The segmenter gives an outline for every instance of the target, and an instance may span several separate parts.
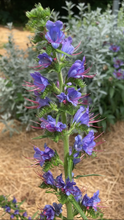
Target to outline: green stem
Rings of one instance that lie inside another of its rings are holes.
[[[67,157],[69,154],[69,138],[68,134],[66,135],[65,135],[63,139],[64,151],[64,167],[65,179],[69,176],[69,179],[72,180],[72,175],[68,175],[70,174],[69,173],[73,173],[71,172],[68,173],[68,165]],[[72,206],[71,202],[67,202],[66,204],[67,212],[67,219],[69,220],[73,220],[73,215]],[[59,74],[58,72],[59,83],[60,91],[63,92],[63,79],[62,72],[60,72]],[[62,119],[62,123],[66,124],[67,120],[66,122],[66,113],[62,112],[61,115]]]

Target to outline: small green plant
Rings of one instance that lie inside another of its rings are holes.
[[[5,47],[6,51],[4,55],[0,57],[0,70],[2,73],[2,77],[0,77],[0,111],[4,118],[4,115],[9,115],[9,120],[14,119],[20,120],[22,123],[26,125],[28,130],[30,127],[31,121],[29,121],[35,117],[35,112],[25,108],[28,102],[25,98],[26,97],[31,98],[31,97],[27,91],[27,90],[21,85],[25,83],[24,81],[30,81],[30,77],[29,76],[32,71],[31,67],[35,64],[35,61],[34,56],[35,52],[32,48],[31,46],[27,48],[28,49],[24,51],[19,49],[15,44],[12,33],[8,36],[8,42]],[[8,23],[8,28],[11,29],[12,27],[12,23]]]

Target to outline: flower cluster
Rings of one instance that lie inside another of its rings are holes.
[[[83,151],[87,153],[88,155],[92,155],[93,148],[94,148],[96,144],[94,140],[94,131],[92,130],[90,131],[89,131],[88,135],[87,135],[82,139],[81,135],[77,135],[75,138],[74,149],[79,152]]]
[[[42,167],[45,162],[51,160],[51,158],[55,156],[55,152],[45,144],[44,145],[45,150],[43,151],[41,151],[38,147],[34,147],[35,155],[34,153],[34,158],[37,160],[41,167]]]
[[[10,214],[10,219],[14,219],[16,216],[17,220],[18,218],[23,219],[23,217],[27,217],[27,212],[26,211],[22,214],[21,215],[22,211],[22,209],[21,211],[19,206],[18,206],[16,198],[14,196],[13,200],[9,201],[8,200],[8,205],[5,205],[1,207],[4,208],[5,212]],[[31,220],[32,219],[30,216],[27,218],[25,219]],[[7,204],[7,200],[6,197],[3,196],[6,202]]]
[[[43,175],[43,179],[44,183],[49,185],[54,188],[58,188],[63,194],[66,194],[66,196],[73,195],[76,201],[81,203],[81,205],[87,207],[87,208],[90,207],[94,208],[95,211],[97,211],[97,203],[101,202],[100,201],[99,197],[98,199],[99,191],[95,192],[93,197],[89,198],[86,193],[83,197],[82,199],[82,194],[80,190],[76,185],[76,183],[72,180],[71,182],[69,178],[66,179],[66,182],[64,182],[62,178],[62,174],[61,174],[54,179],[52,173],[49,171],[45,173]]]
[[[124,79],[124,70],[120,69],[123,68],[124,64],[124,61],[118,58],[119,57],[114,57],[113,60],[114,64],[113,65],[115,69],[113,73],[113,74],[116,78],[120,80]],[[115,45],[111,45],[109,49],[114,53],[116,52],[116,53],[120,51],[120,46]]]
[[[56,217],[54,216],[59,216],[61,214],[62,210],[62,204],[58,203],[60,204],[54,203],[53,202],[53,206],[49,205],[46,205],[43,210],[43,211],[40,215],[40,220],[52,220]]]

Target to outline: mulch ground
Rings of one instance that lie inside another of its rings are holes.
[[[45,194],[45,191],[39,188],[38,187],[42,181],[35,172],[36,170],[32,167],[30,167],[32,160],[24,158],[27,157],[32,158],[34,154],[33,146],[36,146],[43,150],[44,142],[50,147],[57,150],[59,154],[61,159],[63,159],[63,146],[61,140],[59,143],[55,143],[48,139],[38,140],[32,140],[32,138],[37,136],[41,134],[41,131],[33,131],[28,133],[23,131],[19,134],[14,134],[11,139],[8,133],[1,133],[0,138],[0,194],[9,195],[11,199],[14,195],[18,201],[26,200],[22,207],[27,210],[30,216],[38,210],[43,208],[47,204],[51,204],[55,201],[57,201],[55,196],[52,194]],[[98,152],[97,154],[97,158],[92,159],[85,160],[87,159],[82,160],[74,171],[75,175],[87,174],[94,173],[104,175],[101,177],[93,177],[81,178],[76,181],[79,188],[90,196],[99,189],[100,190],[101,206],[106,208],[102,208],[106,218],[111,219],[124,219],[124,150],[124,122],[119,122],[111,128],[111,132],[102,135],[102,139],[105,139],[105,143],[97,147]],[[62,172],[62,167],[59,167],[52,170],[54,177]],[[70,137],[70,145],[72,145],[75,137]],[[1,129],[3,128],[1,123]],[[5,215],[5,219],[7,218]]]

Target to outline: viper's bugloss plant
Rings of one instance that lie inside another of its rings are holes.
[[[38,147],[34,146],[34,166],[40,166],[41,170],[38,174],[42,181],[41,185],[39,187],[46,190],[46,192],[53,193],[58,197],[58,203],[49,204],[44,207],[38,217],[38,219],[45,220],[55,220],[58,218],[66,220],[73,220],[76,216],[81,217],[86,220],[88,216],[94,218],[98,217],[102,218],[103,214],[100,209],[99,202],[100,204],[99,189],[91,198],[86,194],[82,193],[74,180],[78,178],[79,176],[74,176],[72,172],[77,164],[81,161],[81,158],[86,158],[90,156],[96,157],[94,149],[100,142],[95,142],[96,137],[92,128],[97,121],[88,106],[83,106],[84,98],[86,98],[84,78],[93,78],[94,74],[90,75],[89,70],[85,68],[86,60],[84,56],[82,56],[82,60],[76,60],[73,65],[72,55],[74,48],[71,44],[72,42],[72,37],[65,38],[65,34],[63,28],[63,23],[59,20],[55,22],[50,21],[50,12],[48,8],[44,10],[40,4],[38,4],[35,9],[27,13],[31,25],[35,30],[36,34],[33,40],[39,50],[36,59],[42,69],[30,74],[32,78],[32,82],[26,82],[25,86],[32,88],[29,92],[33,92],[35,100],[28,100],[35,103],[39,109],[38,117],[39,121],[37,129],[44,129],[44,133],[35,139],[51,138],[55,143],[62,139],[63,145],[64,156],[63,160],[60,160],[58,153],[45,144],[42,152]],[[60,165],[64,167],[64,175],[61,174],[55,177],[53,175],[50,169]],[[52,73],[52,72],[56,73],[58,80],[56,81],[50,77],[48,78],[42,75],[42,72]],[[75,138],[74,146],[70,146],[69,141],[69,136],[75,133],[75,129],[78,134]],[[63,205],[66,204],[67,214],[66,218],[63,214]],[[18,206],[11,217],[19,215]],[[10,206],[4,207],[5,211],[10,213]],[[22,220],[28,215],[24,211]],[[67,117],[70,117],[70,124],[67,123]],[[89,175],[85,174],[80,176],[83,178]],[[68,68],[67,72],[63,74],[64,69]],[[90,174],[92,176],[97,176],[100,174]],[[84,137],[81,136],[83,132]],[[54,95],[54,101],[52,98]]]

